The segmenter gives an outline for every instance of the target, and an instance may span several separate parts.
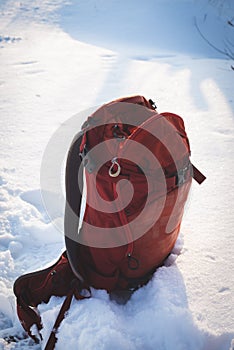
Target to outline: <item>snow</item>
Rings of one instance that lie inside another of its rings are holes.
[[[20,275],[52,264],[64,249],[61,227],[64,200],[50,194],[51,208],[45,208],[40,192],[41,165],[47,146],[57,131],[69,127],[70,120],[76,119],[77,130],[69,130],[69,142],[85,119],[87,109],[122,96],[141,94],[156,101],[159,111],[171,111],[183,116],[191,145],[193,162],[208,178],[200,187],[194,182],[185,213],[180,238],[166,265],[158,270],[148,285],[134,293],[131,299],[123,306],[110,299],[105,291],[93,290],[93,296],[90,300],[74,301],[67,316],[60,327],[56,349],[100,349],[228,350],[234,348],[234,289],[233,230],[234,224],[232,208],[233,196],[233,72],[230,67],[232,62],[208,45],[201,37],[195,27],[194,18],[205,36],[217,47],[222,47],[223,37],[233,40],[233,28],[224,24],[233,17],[233,1],[227,1],[218,6],[218,1],[185,0],[109,1],[21,0],[6,0],[1,2],[0,25],[0,53],[1,57],[0,80],[0,106],[2,127],[0,131],[0,209],[1,215],[0,238],[0,349],[41,349],[32,340],[26,339],[16,314],[14,297],[12,287],[14,280]],[[52,297],[49,303],[40,305],[43,324],[43,347],[49,334],[63,299]],[[18,342],[9,341],[11,336],[19,337]],[[64,178],[61,169],[60,180],[62,189]]]

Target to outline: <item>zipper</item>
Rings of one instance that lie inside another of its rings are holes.
[[[126,257],[130,257],[132,255],[133,251],[133,238],[132,233],[128,224],[128,221],[126,216],[124,213],[124,209],[121,209],[122,205],[120,196],[118,196],[118,199],[117,204],[119,201],[119,206],[117,205],[118,214],[121,222],[121,224],[125,226],[125,231],[127,240],[127,244]],[[109,169],[109,175],[112,177],[116,177],[120,174],[121,170],[121,167],[118,161],[118,157],[114,157],[111,162],[113,163]],[[117,184],[118,183],[114,181],[112,184],[114,194],[117,195],[117,189],[116,191]],[[113,171],[115,166],[117,167],[113,173]]]
[[[127,146],[128,140],[133,140],[136,136],[141,130],[142,126],[146,125],[150,123],[155,119],[155,114],[148,119],[139,126],[135,128],[131,134],[126,138],[124,133],[123,138],[118,137],[120,141],[116,151],[116,156],[112,158],[111,163],[112,163],[109,169],[109,175],[112,177],[118,177],[121,172],[121,164],[118,160],[122,155]],[[125,255],[128,259],[128,267],[133,270],[137,269],[139,265],[138,260],[131,255],[133,255],[134,245],[133,236],[129,226],[128,221],[123,209],[121,210],[117,207],[119,210],[119,217],[122,224],[125,225],[125,230],[127,241],[128,242],[126,251]],[[113,188],[113,192],[117,195],[116,187],[118,183],[114,182],[112,184]],[[156,116],[163,117],[161,114]],[[117,135],[120,136],[120,134]]]

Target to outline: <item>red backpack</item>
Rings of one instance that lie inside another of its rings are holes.
[[[158,267],[162,265],[172,250],[178,236],[184,209],[193,177],[201,184],[206,178],[190,163],[190,147],[182,118],[172,113],[158,113],[152,100],[147,101],[142,95],[117,100],[104,105],[91,115],[84,124],[81,131],[72,142],[67,159],[66,174],[65,240],[66,250],[57,263],[48,269],[19,277],[14,284],[14,291],[17,298],[17,309],[19,318],[25,330],[37,341],[36,336],[31,334],[31,326],[35,323],[39,331],[42,327],[40,317],[33,308],[42,302],[48,302],[51,295],[67,296],[45,349],[53,349],[56,339],[56,331],[70,304],[73,294],[78,299],[82,299],[81,290],[91,287],[104,289],[111,293],[119,291],[132,292],[149,281]],[[86,193],[82,201],[82,192]]]

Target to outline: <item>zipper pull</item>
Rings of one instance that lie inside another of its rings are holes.
[[[121,169],[120,165],[117,160],[117,157],[115,157],[111,160],[112,164],[109,169],[109,176],[111,177],[115,177],[119,176]]]
[[[139,263],[138,259],[134,258],[131,254],[132,253],[128,253],[127,255],[128,263],[128,268],[131,270],[137,270],[139,267]]]

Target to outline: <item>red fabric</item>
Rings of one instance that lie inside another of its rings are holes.
[[[23,327],[30,337],[38,344],[42,338],[40,331],[43,328],[40,315],[36,307],[43,302],[47,303],[51,296],[66,296],[60,311],[55,322],[51,333],[46,345],[45,350],[53,350],[57,339],[56,336],[57,331],[64,317],[66,312],[69,308],[73,296],[78,300],[89,298],[91,293],[89,287],[76,278],[72,271],[65,252],[60,257],[56,263],[45,269],[20,276],[14,283],[14,290],[17,300],[17,313],[20,321]],[[31,328],[34,324],[37,328],[38,334],[32,334]],[[80,292],[85,288],[90,295],[85,296],[81,295]]]
[[[71,284],[75,277],[68,262],[66,254],[65,252],[55,264],[45,269],[20,276],[14,283],[14,290],[17,300],[17,311],[19,319],[23,327],[36,342],[36,337],[31,335],[30,329],[33,324],[36,324],[38,331],[42,328],[40,315],[35,308],[42,302],[47,303],[52,295],[57,296],[66,296],[71,288]]]
[[[105,289],[109,291],[128,288],[130,279],[140,279],[162,264],[172,249],[178,236],[185,203],[187,198],[191,183],[191,175],[187,176],[185,183],[178,187],[175,180],[175,175],[178,169],[183,169],[189,161],[190,149],[182,118],[172,113],[166,113],[158,114],[144,97],[140,96],[130,98],[117,100],[105,105],[95,112],[89,119],[90,123],[84,130],[86,146],[93,151],[92,157],[101,164],[100,169],[97,163],[95,170],[91,173],[86,170],[87,196],[87,203],[91,203],[92,205],[87,204],[84,217],[84,222],[98,228],[106,228],[121,227],[132,222],[143,210],[148,199],[150,203],[140,223],[140,229],[144,232],[143,236],[136,239],[134,235],[134,229],[123,229],[117,237],[109,237],[105,231],[95,235],[95,242],[110,241],[117,245],[120,238],[126,241],[123,245],[111,248],[97,248],[88,245],[94,233],[83,225],[80,235],[87,245],[78,243],[76,253],[78,257],[76,267],[91,286]],[[134,190],[133,198],[126,208],[110,213],[98,210],[100,202],[98,195],[110,203],[118,198],[116,187],[121,178],[130,181]],[[163,188],[160,177],[154,175],[162,168],[167,179],[167,192],[164,206],[159,219],[146,231],[146,224],[154,220],[154,215],[163,193]],[[110,159],[116,156],[121,167],[121,174],[116,177],[110,177],[109,172],[111,161],[103,162],[102,156],[108,154]],[[148,149],[159,162],[154,166],[144,151],[138,153],[138,162],[132,161],[136,155],[135,143],[139,143]],[[113,140],[113,130],[118,126],[117,132],[126,137],[121,150],[121,141],[109,143],[106,141]],[[137,108],[127,117],[128,103],[141,105],[148,108]],[[104,153],[99,151],[95,154],[96,146],[104,140],[105,144]],[[149,190],[147,177],[154,177],[153,185]],[[140,171],[139,166],[144,169],[145,175]],[[131,234],[133,242],[127,240]],[[124,124],[120,118],[124,114]],[[156,138],[152,131],[156,130]],[[127,144],[128,140],[135,142]],[[94,127],[95,123],[102,124]],[[97,209],[92,207],[94,203]],[[130,251],[131,257],[127,257]],[[127,158],[125,152],[127,148]]]

